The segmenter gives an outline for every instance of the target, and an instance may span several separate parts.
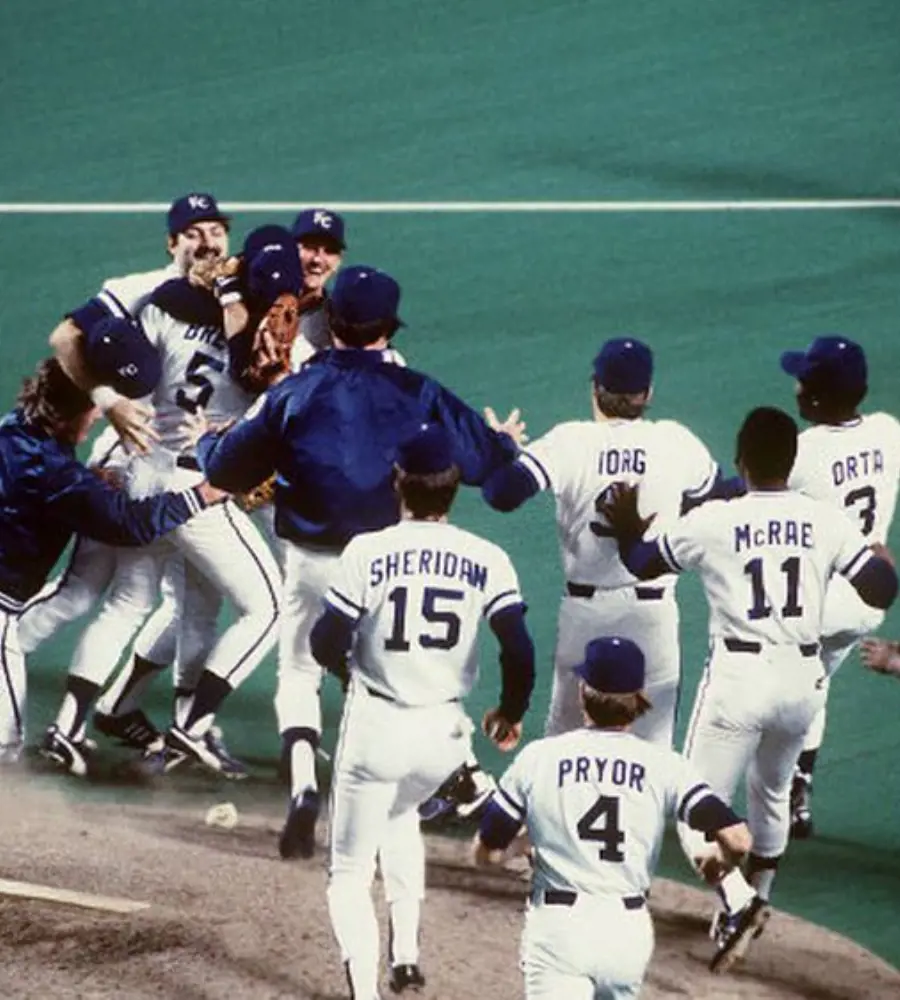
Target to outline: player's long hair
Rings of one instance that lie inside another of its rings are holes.
[[[593,385],[594,396],[598,410],[607,418],[631,420],[641,418],[650,404],[649,392],[630,394],[610,392],[594,380]]]
[[[626,726],[634,722],[652,708],[652,704],[643,691],[624,694],[614,694],[598,691],[582,684],[582,701],[586,714],[599,729]]]
[[[459,487],[461,476],[459,468],[455,464],[447,470],[431,474],[412,474],[395,467],[394,485],[403,505],[408,509],[414,519],[421,520],[443,516],[449,512]]]
[[[41,427],[54,437],[76,418],[90,410],[94,405],[90,397],[69,379],[56,358],[49,358],[40,362],[34,375],[24,379],[17,401],[27,421]]]

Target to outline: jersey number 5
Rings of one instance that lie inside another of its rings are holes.
[[[576,827],[579,838],[584,841],[596,841],[602,844],[599,854],[600,860],[610,862],[625,862],[625,855],[622,849],[625,841],[625,835],[620,826],[620,817],[619,813],[620,799],[613,796],[600,796],[594,804],[583,814]],[[600,826],[596,825],[598,820],[604,820]]]
[[[220,373],[225,369],[225,362],[215,357],[198,351],[191,358],[186,369],[186,382],[193,388],[189,391],[183,388],[178,389],[175,396],[175,401],[178,406],[193,415],[197,410],[206,406],[213,394],[214,387],[204,370]]]
[[[464,600],[464,591],[427,587],[423,591],[420,613],[425,622],[439,627],[433,631],[419,634],[417,640],[420,648],[448,650],[456,646],[460,637],[461,623],[459,615],[453,610],[446,607],[447,603],[454,603]],[[406,586],[397,586],[387,595],[394,608],[393,622],[391,634],[384,644],[385,650],[404,652],[410,650],[410,642],[406,635],[409,591]]]

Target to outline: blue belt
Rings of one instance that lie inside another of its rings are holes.
[[[743,640],[734,638],[724,638],[723,641],[725,648],[732,652],[741,652],[745,653],[758,654],[762,652],[763,646],[761,642]],[[804,644],[799,644],[799,650],[802,656],[807,657],[817,656],[819,649],[818,643],[806,643]]]
[[[536,891],[531,898],[534,903],[542,903],[546,905],[554,905],[571,907],[576,903],[579,894],[573,890],[546,889]],[[642,895],[620,897],[625,910],[637,910],[643,908],[646,904],[646,897]]]
[[[599,587],[567,581],[566,589],[569,596],[580,598],[592,598],[597,592]],[[648,601],[662,600],[665,594],[664,588],[655,587],[638,586],[633,589],[637,600]]]

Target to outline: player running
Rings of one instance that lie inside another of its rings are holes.
[[[348,658],[352,663],[334,772],[331,806],[331,851],[328,899],[332,922],[355,997],[377,997],[379,937],[370,888],[377,852],[387,842],[406,858],[404,881],[417,890],[401,907],[385,872],[385,888],[391,911],[391,989],[395,992],[425,985],[419,964],[419,906],[425,894],[425,852],[416,807],[467,757],[471,725],[462,704],[477,679],[478,622],[484,617],[499,641],[502,689],[498,707],[485,714],[484,729],[503,750],[516,745],[534,681],[534,649],[524,621],[525,608],[514,569],[507,555],[494,544],[448,523],[448,514],[462,478],[449,434],[437,425],[426,426],[398,449],[395,484],[402,514],[400,524],[356,536],[344,550],[325,598],[325,611],[312,630],[310,642],[316,661],[346,679]]]
[[[826,587],[834,574],[842,576],[866,605],[884,610],[895,600],[898,580],[892,564],[875,553],[851,521],[829,504],[787,489],[797,450],[797,426],[784,411],[764,407],[751,411],[737,435],[737,465],[749,491],[743,498],[705,504],[650,541],[642,540],[651,518],[639,514],[636,487],[623,485],[611,491],[602,507],[617,540],[623,562],[639,579],[650,580],[667,573],[697,569],[709,603],[711,652],[697,693],[684,750],[716,793],[729,802],[741,778],[746,778],[748,821],[754,843],[744,876],[736,870],[719,886],[726,913],[716,926],[717,952],[712,966],[727,969],[744,951],[765,920],[776,871],[788,842],[790,777],[809,725],[823,704],[825,675],[820,651]],[[684,851],[694,860],[708,857],[708,845],[693,830],[681,829]]]
[[[797,457],[789,482],[790,488],[829,503],[852,518],[868,542],[885,545],[895,511],[900,473],[900,422],[888,413],[861,414],[858,410],[868,391],[868,373],[865,352],[859,344],[840,336],[817,337],[805,351],[785,352],[780,360],[783,370],[797,379],[797,405],[801,417],[813,424],[799,436]],[[827,674],[826,695],[833,676],[862,637],[876,630],[884,620],[884,611],[867,606],[842,577],[835,577],[827,589],[823,619],[822,654]],[[814,833],[810,799],[817,755],[823,742],[827,711],[825,702],[810,728],[797,764],[791,791],[791,837],[806,838]]]
[[[726,869],[737,864],[752,846],[748,828],[683,757],[667,747],[645,741],[633,734],[633,724],[651,708],[644,689],[645,665],[641,649],[629,638],[598,637],[587,644],[582,661],[574,666],[582,712],[581,727],[528,744],[501,779],[484,815],[475,842],[476,863],[501,862],[524,823],[533,852],[534,869],[521,950],[527,1000],[621,1000],[638,997],[653,948],[653,927],[646,901],[667,818],[676,818],[719,845]]]

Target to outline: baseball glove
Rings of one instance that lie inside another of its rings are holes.
[[[216,256],[198,258],[193,262],[188,273],[188,281],[193,285],[215,293],[217,289],[217,283],[219,286],[236,278],[240,268],[239,258],[235,257],[223,258]]]
[[[290,361],[291,349],[298,333],[300,316],[297,296],[290,293],[282,293],[262,318],[254,334],[250,360],[240,381],[252,392],[262,392],[289,374],[291,369]]]
[[[246,493],[234,495],[235,501],[241,509],[248,513],[252,512],[274,501],[276,476],[273,475]]]

